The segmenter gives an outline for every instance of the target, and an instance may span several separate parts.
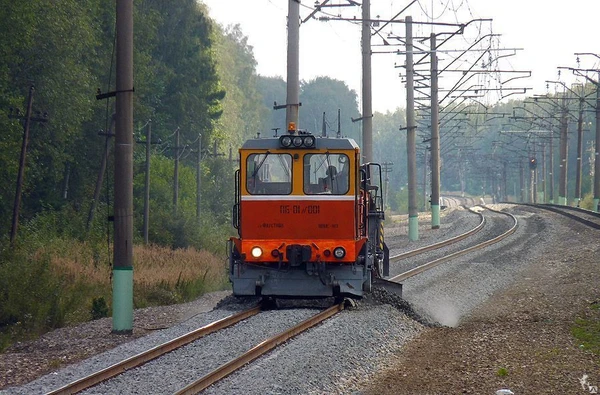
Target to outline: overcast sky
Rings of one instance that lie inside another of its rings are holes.
[[[503,70],[532,70],[532,78],[517,80],[503,86],[532,88],[526,95],[546,93],[546,80],[558,80],[557,66],[577,67],[575,52],[600,53],[600,35],[598,31],[598,18],[600,14],[600,0],[419,0],[402,16],[411,15],[414,21],[425,21],[464,23],[477,18],[492,18],[493,22],[473,23],[466,31],[464,36],[455,38],[443,47],[447,49],[466,49],[478,35],[492,33],[501,35],[494,43],[493,48],[519,49],[514,56],[502,58],[496,66]],[[211,16],[222,25],[239,24],[253,47],[259,75],[286,77],[286,20],[288,0],[200,0],[208,5]],[[360,25],[347,22],[309,20],[300,27],[300,78],[306,81],[322,75],[342,80],[361,97],[361,66]],[[372,59],[373,79],[373,109],[382,112],[405,106],[404,86],[398,74],[404,70],[393,66],[404,64],[405,56],[394,54],[374,54]],[[371,16],[389,19],[409,4],[410,0],[371,0]],[[326,11],[346,17],[361,17],[360,6]],[[395,24],[382,30],[384,38],[390,33],[404,37],[405,28],[403,24]],[[600,64],[594,56],[581,56],[580,68],[598,68]],[[440,79],[440,88],[451,88],[454,73],[448,73]],[[315,1],[302,0],[301,17],[307,17]],[[429,36],[431,26],[414,26],[414,35]],[[458,53],[439,54],[441,67],[451,61]],[[562,71],[561,80],[567,83],[576,82],[571,71]],[[481,53],[472,53],[459,68],[468,67]],[[434,32],[448,32],[454,28],[437,26]],[[381,44],[382,38],[373,37],[372,45]],[[388,50],[389,47],[374,46],[373,51]],[[513,53],[509,51],[495,51],[494,56]],[[496,101],[500,96],[498,92],[486,100]],[[346,3],[346,0],[330,0],[331,4]],[[501,77],[503,81],[517,74],[507,74]],[[489,38],[481,43],[488,46]]]

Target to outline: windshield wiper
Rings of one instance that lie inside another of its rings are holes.
[[[256,166],[252,175],[253,180],[254,179],[258,173],[258,172],[264,163],[266,159],[270,154],[270,151],[267,151],[264,157],[258,165]]]

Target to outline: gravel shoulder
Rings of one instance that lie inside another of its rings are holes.
[[[522,253],[506,258],[499,250],[496,261],[491,253],[485,257],[492,267],[522,261],[521,267],[512,282],[493,294],[469,314],[460,319],[456,327],[427,328],[397,354],[381,372],[372,378],[364,393],[369,394],[493,394],[500,389],[509,389],[516,394],[578,394],[593,393],[593,386],[600,386],[600,362],[598,357],[583,349],[572,335],[571,330],[578,318],[589,315],[593,305],[600,303],[600,272],[599,268],[600,244],[597,231],[585,228],[556,214],[518,207],[510,210],[531,217],[529,221],[544,222],[542,227],[526,236],[537,236],[522,247]]]

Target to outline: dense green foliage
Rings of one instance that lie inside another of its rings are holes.
[[[41,331],[93,314],[104,314],[99,300],[110,301],[110,288],[93,289],[53,270],[49,251],[48,246],[60,245],[66,248],[79,242],[98,267],[110,268],[110,224],[105,219],[112,214],[113,172],[112,138],[107,145],[98,131],[114,132],[110,121],[114,108],[114,99],[96,101],[96,91],[109,92],[115,90],[115,3],[96,0],[48,2],[44,1],[15,2],[0,0],[0,121],[0,181],[5,187],[0,190],[0,275],[4,292],[0,295],[0,328],[5,334],[22,329]],[[239,29],[223,30],[209,18],[203,5],[193,0],[145,0],[134,3],[134,125],[136,141],[143,140],[148,120],[152,119],[151,189],[150,242],[173,248],[186,247],[206,248],[221,254],[229,229],[232,195],[233,164],[221,154],[229,147],[235,147],[244,139],[240,125],[256,129],[261,116],[253,80],[256,76],[251,51]],[[45,120],[31,122],[23,189],[18,238],[11,249],[8,244],[27,98],[32,85],[33,89],[33,118]],[[145,162],[144,144],[140,144],[134,151],[134,235],[141,242]],[[102,192],[89,228],[86,223],[105,146],[110,148]],[[197,144],[200,133],[203,147],[201,170],[204,192],[201,201],[201,218],[196,217],[196,193]],[[197,283],[177,282],[185,300],[209,289],[199,277]],[[180,158],[178,211],[173,215],[173,186],[174,158]],[[176,149],[173,132],[180,130],[180,144]],[[136,304],[147,305],[145,299],[136,298]],[[166,299],[156,298],[152,303],[164,303]],[[83,313],[76,313],[88,302]]]
[[[31,128],[21,214],[22,219],[32,218],[45,209],[60,209],[67,204],[81,210],[88,209],[104,145],[102,137],[97,135],[99,129],[109,129],[109,119],[114,107],[114,100],[98,102],[95,97],[97,87],[106,92],[114,89],[115,6],[102,0],[51,2],[36,1],[21,3],[2,1],[2,55],[0,59],[0,126],[4,131],[0,147],[0,181],[5,185],[15,185],[23,129],[20,120],[7,117],[10,108],[20,108],[23,114],[30,84],[35,86],[33,109],[48,114],[48,121],[43,124],[34,122]],[[219,139],[224,132],[215,133],[214,123],[223,114],[221,102],[226,95],[219,79],[215,54],[216,28],[199,4],[193,0],[180,0],[175,8],[171,1],[145,0],[135,4],[135,48],[134,52],[135,122],[139,129],[150,118],[153,122],[153,140],[161,139],[163,143],[157,150],[163,151],[167,158],[174,158],[172,131],[180,127],[182,144],[195,140],[200,132],[206,146]],[[9,228],[14,194],[14,188],[4,188],[0,193],[0,224],[3,229]],[[168,183],[172,175],[155,183]],[[136,155],[136,160],[143,163],[145,157]],[[110,164],[106,177],[110,186]]]

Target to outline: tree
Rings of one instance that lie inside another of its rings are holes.
[[[268,109],[262,104],[257,85],[256,62],[252,51],[252,47],[248,45],[248,38],[242,34],[239,24],[225,28],[220,27],[217,42],[217,68],[221,83],[221,87],[227,92],[223,102],[223,115],[216,124],[216,133],[223,149],[240,146],[245,140],[253,136],[258,132],[263,133],[267,131],[263,128],[264,120],[268,115]]]
[[[262,102],[265,108],[269,111],[263,120],[261,129],[267,131],[274,128],[278,128],[281,130],[279,131],[287,129],[287,125],[285,125],[286,117],[285,109],[275,110],[273,108],[275,101],[278,104],[285,104],[286,98],[286,82],[280,77],[271,77],[259,76],[257,82],[258,90],[262,98]]]
[[[351,137],[359,142],[359,136],[358,125],[352,123],[351,118],[360,118],[360,112],[358,111],[357,96],[356,92],[350,89],[345,82],[327,77],[318,77],[310,81],[301,83],[301,90],[300,99],[302,103],[299,118],[300,128],[308,130],[315,134],[320,134],[322,129],[323,112],[325,112],[327,125],[328,135],[333,137],[337,131],[337,117],[339,108],[341,115],[341,135]]]

